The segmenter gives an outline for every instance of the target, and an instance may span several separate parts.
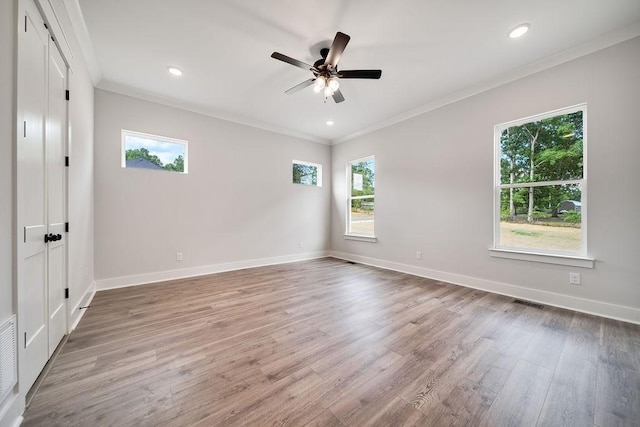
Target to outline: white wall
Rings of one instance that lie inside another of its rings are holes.
[[[96,276],[99,287],[140,283],[172,277],[215,271],[218,265],[238,266],[314,255],[327,250],[330,233],[329,205],[330,187],[330,147],[102,90],[96,90],[95,153],[96,196],[95,200]],[[121,129],[188,140],[188,174],[121,167]],[[324,164],[324,186],[320,188],[292,184],[292,159]],[[176,261],[176,252],[183,252],[184,261]]]
[[[636,38],[397,124],[332,147],[333,177],[332,248],[338,255],[470,285],[573,307],[640,322],[640,205],[638,161],[640,157],[640,142],[637,128],[640,94],[640,38]],[[587,269],[491,258],[487,249],[492,246],[493,178],[493,125],[575,104],[588,102],[588,251],[596,260],[595,269]],[[342,236],[345,229],[345,165],[347,160],[376,155],[376,225],[377,243],[347,241]],[[568,284],[568,271],[582,273],[582,286]],[[422,250],[423,260],[417,260],[414,253]],[[584,299],[612,304],[594,304]]]

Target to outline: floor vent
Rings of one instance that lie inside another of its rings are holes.
[[[514,303],[531,307],[539,309],[543,309],[544,307],[544,305],[528,301],[517,299],[512,302]]]
[[[7,397],[17,382],[16,337],[16,318],[14,314],[11,318],[0,325],[0,403]]]

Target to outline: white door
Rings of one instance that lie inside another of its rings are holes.
[[[18,70],[18,136],[17,145],[18,253],[18,323],[20,344],[23,348],[20,359],[20,383],[27,391],[35,380],[48,359],[48,342],[49,338],[47,304],[47,243],[43,240],[47,230],[45,198],[46,194],[45,141],[45,122],[47,106],[47,93],[48,33],[37,10],[35,6],[27,8],[19,29]]]
[[[46,135],[45,144],[47,176],[46,182],[47,190],[47,211],[48,233],[53,236],[48,245],[48,267],[47,271],[48,287],[49,344],[48,349],[49,358],[66,332],[65,290],[66,286],[66,242],[65,227],[66,209],[65,156],[67,120],[66,83],[67,68],[55,44],[49,38],[48,95],[48,110],[46,120]]]
[[[18,100],[17,177],[18,325],[22,348],[19,354],[19,379],[22,392],[29,390],[66,332],[65,290],[66,286],[66,238],[65,231],[66,205],[66,175],[65,166],[67,121],[66,88],[67,67],[51,38],[33,1],[24,1],[25,8],[19,22],[18,53]]]

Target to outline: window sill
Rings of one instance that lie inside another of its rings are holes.
[[[512,259],[525,261],[536,262],[568,266],[586,268],[594,268],[594,259],[592,258],[576,256],[551,254],[546,254],[506,249],[491,248],[489,251],[492,257]]]
[[[373,236],[369,236],[350,234],[344,234],[344,239],[347,240],[361,241],[363,242],[376,243],[377,241],[377,237]]]

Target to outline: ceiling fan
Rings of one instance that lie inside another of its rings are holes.
[[[344,50],[351,37],[341,32],[337,32],[332,44],[330,48],[324,48],[320,51],[322,58],[318,60],[312,65],[303,62],[277,52],[273,52],[271,57],[309,71],[313,72],[313,77],[285,91],[285,93],[290,94],[297,92],[313,84],[315,93],[323,92],[325,98],[332,97],[337,104],[346,100],[339,89],[339,79],[380,79],[382,72],[381,70],[338,70],[337,66]]]

